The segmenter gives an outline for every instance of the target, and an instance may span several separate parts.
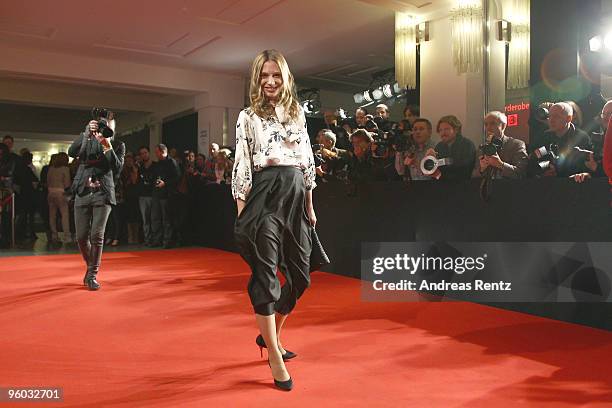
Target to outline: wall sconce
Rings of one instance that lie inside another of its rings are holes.
[[[419,23],[416,27],[416,43],[419,44],[430,40],[429,27],[429,21]]]
[[[508,45],[508,60],[507,89],[521,89],[529,87],[530,71],[530,0],[514,0],[504,11],[504,20],[498,22],[498,35],[504,37],[504,22],[506,22],[505,30],[507,34],[506,38],[500,39],[500,41],[506,41]]]
[[[512,38],[512,23],[506,20],[499,20],[497,23],[497,39],[498,41],[511,42]]]
[[[469,73],[476,73],[481,71],[483,64],[483,9],[481,0],[455,0],[456,6],[452,9],[450,14],[451,20],[451,28],[453,60],[455,66],[458,74]]]
[[[402,88],[405,87],[412,89],[416,89],[416,55],[417,29],[414,16],[405,13],[395,12],[395,78]]]

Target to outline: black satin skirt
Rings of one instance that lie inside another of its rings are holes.
[[[306,192],[303,172],[295,167],[283,166],[272,166],[254,174],[253,183],[244,208],[235,224],[235,238],[241,256],[249,264],[252,273],[248,285],[248,291],[255,313],[262,315],[271,315],[275,312],[287,315],[293,310],[298,300],[310,284],[309,268],[312,245],[310,225],[305,209],[305,198]],[[285,276],[285,284],[281,287],[277,274],[277,269]]]

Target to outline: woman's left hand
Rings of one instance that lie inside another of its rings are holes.
[[[316,226],[317,218],[314,211],[314,208],[310,207],[308,208],[307,209],[307,215],[310,223],[312,227],[314,227]]]

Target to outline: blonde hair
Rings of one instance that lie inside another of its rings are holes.
[[[251,67],[251,74],[249,95],[250,101],[250,106],[254,113],[261,117],[265,117],[271,115],[274,110],[265,97],[261,85],[261,73],[265,62],[270,61],[276,62],[280,70],[283,82],[281,87],[278,104],[284,108],[290,118],[294,120],[298,120],[299,110],[299,102],[297,95],[294,78],[290,71],[287,63],[284,57],[279,51],[271,49],[263,51],[255,57]]]

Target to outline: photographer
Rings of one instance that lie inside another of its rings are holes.
[[[156,148],[156,155],[158,159],[154,169],[155,180],[152,193],[152,207],[151,211],[152,229],[152,246],[162,246],[167,249],[172,247],[173,229],[172,221],[168,206],[170,198],[176,195],[178,182],[180,177],[180,170],[175,160],[168,155],[168,148],[163,144],[158,144]]]
[[[71,157],[80,159],[78,169],[72,184],[72,191],[75,196],[74,210],[77,242],[82,255],[87,267],[84,283],[90,290],[98,290],[100,286],[96,279],[100,267],[105,228],[111,209],[111,205],[116,205],[115,190],[115,179],[114,175],[119,176],[123,166],[125,151],[124,143],[118,143],[114,149],[111,143],[114,135],[115,123],[113,112],[103,109],[93,108],[92,113],[93,118],[82,133],[71,145],[68,152]]]
[[[152,199],[153,187],[155,183],[155,163],[151,160],[149,148],[145,146],[141,146],[138,151],[139,158],[138,167],[138,180],[137,189],[139,209],[142,218],[144,241],[145,246],[153,246],[152,227]]]
[[[320,166],[317,166],[317,176],[324,178],[327,176],[332,176],[341,177],[341,173],[346,167],[350,158],[349,152],[346,150],[336,148],[336,136],[329,128],[320,133],[320,144],[316,145],[313,145],[313,153],[320,158],[322,162]]]
[[[323,113],[326,128],[331,130],[335,134],[336,140],[336,146],[341,149],[349,149],[350,143],[347,132],[343,127],[338,126],[338,116],[337,111],[327,110]]]
[[[548,115],[549,130],[545,131],[540,137],[536,137],[534,143],[530,146],[531,152],[529,162],[529,173],[537,176],[554,177],[571,177],[578,173],[590,172],[595,170],[595,163],[588,135],[572,123],[573,113],[572,107],[564,101],[551,106]]]
[[[420,163],[427,154],[429,152],[434,149],[435,144],[431,141],[432,129],[432,125],[430,121],[424,118],[417,118],[412,125],[412,144],[405,150],[396,152],[395,168],[397,172],[404,180],[423,181],[433,180],[431,176],[424,175],[421,169]]]
[[[366,125],[368,112],[367,109],[363,108],[364,107],[360,107],[356,109],[355,114],[355,120],[357,128],[363,129]]]
[[[435,156],[438,158],[447,158],[452,161],[451,164],[440,167],[441,175],[440,179],[447,181],[451,181],[466,180],[470,179],[475,165],[476,149],[474,143],[461,135],[462,124],[456,116],[452,115],[448,115],[441,118],[438,122],[437,127],[437,131],[442,140],[435,146]]]
[[[384,104],[378,104],[376,107],[376,115],[374,119],[379,129],[380,129],[384,132],[388,132],[392,130],[392,128],[398,125],[394,122],[390,121],[390,112],[388,106]]]
[[[525,176],[528,163],[528,157],[525,144],[523,141],[505,135],[505,131],[507,126],[507,117],[504,113],[497,111],[492,111],[487,114],[484,119],[485,130],[487,135],[487,143],[479,147],[479,158],[478,175],[487,175],[494,178],[518,179]]]
[[[373,138],[373,142],[370,146],[373,165],[374,181],[387,181],[398,180],[399,176],[395,170],[394,165],[395,152],[393,148],[393,144],[396,140],[395,128],[386,132],[379,128],[377,122],[383,124],[381,117],[377,117],[377,121],[369,117],[372,115],[367,115],[366,127],[365,128]]]
[[[374,140],[371,133],[363,129],[357,129],[351,136],[351,142],[353,146],[353,150],[350,154],[349,157],[348,177],[350,182],[354,185],[367,182],[374,181],[373,160],[371,150],[371,146]]]

